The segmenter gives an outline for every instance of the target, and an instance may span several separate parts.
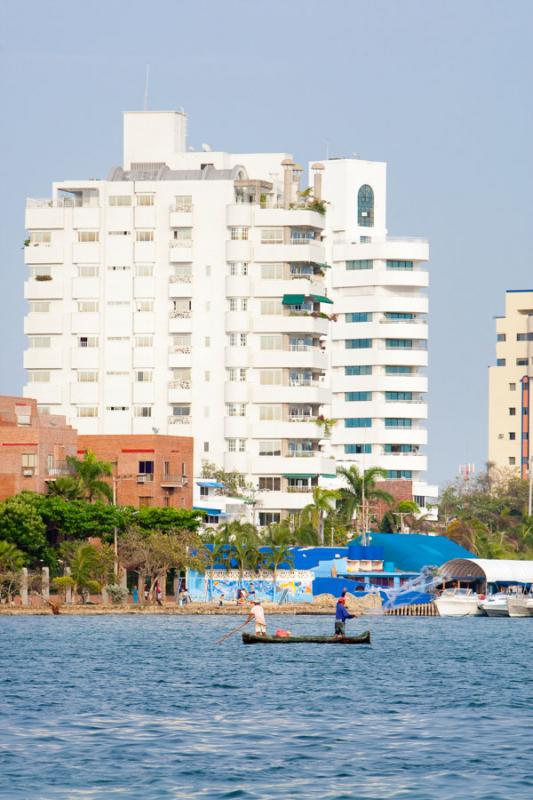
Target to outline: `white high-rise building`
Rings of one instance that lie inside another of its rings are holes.
[[[24,395],[37,398],[40,407],[63,415],[84,434],[161,432],[195,436],[195,473],[204,461],[244,473],[258,490],[256,519],[263,525],[308,504],[312,487],[335,475],[335,459],[385,466],[395,476],[410,475],[419,482],[425,469],[425,375],[427,327],[426,273],[419,266],[427,257],[427,244],[385,239],[385,165],[353,160],[331,160],[312,169],[315,202],[300,194],[301,169],[287,153],[235,154],[187,149],[185,114],[173,112],[138,112],[124,115],[124,166],[113,169],[107,180],[69,180],[54,183],[51,199],[27,201],[26,226],[30,234],[24,256],[30,272],[24,291],[30,307],[24,324],[29,343],[23,359],[29,375]],[[317,419],[321,414],[337,417],[330,453]],[[351,421],[371,418],[370,430],[354,429]],[[373,344],[356,347],[344,343],[365,340]],[[399,422],[389,435],[390,419]],[[357,366],[373,368],[357,375]],[[319,199],[327,201],[325,215]]]

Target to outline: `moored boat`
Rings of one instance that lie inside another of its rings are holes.
[[[533,617],[533,595],[518,594],[508,598],[507,604],[509,616],[512,617]]]
[[[489,596],[485,600],[480,601],[479,606],[486,615],[490,617],[509,617],[508,604],[509,595],[502,592],[497,593]]]
[[[482,616],[484,612],[479,608],[479,596],[474,592],[469,589],[447,589],[434,601],[440,616]]]
[[[261,636],[245,633],[242,634],[242,639],[244,644],[270,644],[307,643],[334,644],[370,644],[371,638],[369,630],[355,636],[333,637],[335,636]]]

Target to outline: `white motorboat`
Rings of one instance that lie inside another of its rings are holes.
[[[447,589],[434,601],[440,616],[482,616],[484,613],[479,606],[480,599],[477,593],[473,592],[469,589]]]
[[[507,602],[509,617],[533,617],[533,595],[529,594],[518,594],[509,597]]]
[[[490,617],[508,617],[509,615],[508,606],[509,594],[503,592],[499,592],[489,596],[485,599],[479,602],[479,606],[485,614]]]

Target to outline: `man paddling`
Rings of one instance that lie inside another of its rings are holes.
[[[247,625],[253,618],[255,621],[255,634],[258,636],[266,636],[266,623],[264,611],[260,599],[256,597],[252,602],[254,602],[250,610],[246,623]]]
[[[345,626],[346,619],[353,619],[355,615],[349,613],[346,608],[346,598],[343,596],[338,599],[336,607],[335,624],[335,637],[345,637],[346,633]]]

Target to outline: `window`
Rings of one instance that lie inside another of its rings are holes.
[[[260,341],[260,350],[283,350],[283,339],[282,335],[274,335],[262,335],[259,337]]]
[[[249,227],[230,227],[230,240],[248,240]]]
[[[153,498],[150,496],[139,496],[139,508],[144,507],[148,507],[152,506],[153,502]]]
[[[506,359],[504,358],[498,358],[496,364],[498,366],[506,366]],[[519,365],[519,363],[520,359],[517,359],[517,365]],[[525,360],[526,366],[527,364],[527,360]],[[522,363],[524,360],[525,359],[522,359]]]
[[[77,406],[77,416],[82,418],[84,417],[88,418],[89,417],[98,417],[98,407],[94,406]]]
[[[154,242],[154,230],[137,230],[136,233],[136,242]]]
[[[108,301],[107,303],[108,307],[129,307],[131,302],[127,300],[123,301],[119,300],[115,300],[113,301]]]
[[[259,456],[281,456],[281,440],[259,440]]]
[[[99,308],[99,302],[96,300],[84,300],[82,301],[78,301],[77,305],[79,313],[91,313],[98,312]]]
[[[134,341],[135,347],[142,348],[149,347],[153,347],[153,336],[146,334],[142,334],[140,335],[136,335]]]
[[[498,333],[497,336],[497,342],[505,342],[506,340],[506,334],[504,333]]]
[[[408,418],[385,418],[385,428],[412,428],[412,419]]]
[[[519,341],[533,341],[533,332],[528,332],[530,333],[517,333],[516,336],[516,340]]]
[[[137,206],[154,206],[154,194],[137,194],[136,197],[136,202]]]
[[[209,451],[209,443],[208,441],[204,441],[203,444],[203,451],[204,453],[208,453]]]
[[[261,370],[259,375],[259,379],[260,385],[282,385],[283,381],[283,377],[282,370]]]
[[[372,446],[369,444],[348,444],[344,446],[344,450],[345,454],[370,454],[372,451]]]
[[[173,230],[173,243],[176,245],[187,246],[191,246],[192,240],[192,228],[188,227],[180,227]]]
[[[127,371],[106,371],[106,375],[111,376],[121,376],[119,377],[129,376],[129,372]]]
[[[122,272],[131,270],[129,265],[110,265],[107,267],[108,271],[114,271],[112,272],[122,271]]]
[[[139,299],[135,301],[135,310],[140,313],[149,312],[153,312],[153,300]]]
[[[397,479],[403,479],[412,480],[412,470],[387,470],[387,478],[392,480]]]
[[[89,277],[98,277],[99,269],[98,265],[77,265],[77,276],[82,278]]]
[[[372,348],[372,339],[364,338],[366,339],[353,339],[345,340],[345,345],[346,349],[367,349]]]
[[[147,418],[152,416],[152,406],[134,406],[134,417],[142,417]]]
[[[109,206],[131,206],[132,202],[131,196],[127,195],[112,195],[108,197]]]
[[[509,465],[511,466],[515,466],[516,464],[516,458],[514,457],[509,457]]]
[[[98,347],[99,341],[99,336],[92,336],[86,335],[88,336],[82,336],[78,337],[78,348],[93,348]]]
[[[349,376],[372,375],[372,366],[368,365],[351,365],[345,367],[345,375]]]
[[[261,230],[261,244],[282,244],[284,240],[283,232],[283,228],[267,228]]]
[[[154,469],[154,461],[138,461],[138,472],[139,476],[144,476],[145,482],[149,482],[153,481]]]
[[[79,383],[92,382],[98,382],[98,371],[94,370],[82,370],[84,371],[77,370],[77,380]]]
[[[178,417],[186,417],[190,416],[190,404],[179,404],[181,405],[176,405],[172,407],[172,412],[173,416]]]
[[[413,373],[414,369],[413,367],[409,366],[394,365],[390,365],[385,367],[385,375],[408,375]]]
[[[135,380],[138,382],[152,382],[152,371],[148,370],[141,370],[135,372]]]
[[[358,225],[364,227],[372,227],[374,224],[374,194],[373,189],[368,185],[366,184],[361,186],[358,192]]]
[[[192,211],[192,195],[179,195],[175,196],[175,200],[174,211],[178,212],[182,212],[189,213]]]
[[[352,323],[367,322],[372,321],[372,313],[368,312],[354,312],[345,314],[345,321],[348,323]]]
[[[513,440],[512,441],[516,440],[516,433],[514,432],[509,432],[509,440]]]
[[[30,231],[29,236],[30,241],[30,245],[51,245],[51,231]]]
[[[345,392],[345,401],[349,402],[358,401],[367,401],[372,400],[372,392],[366,391],[357,391],[353,392]]]
[[[108,235],[113,236],[127,236],[131,235],[131,231],[127,230],[111,230],[113,231],[108,231]]]
[[[400,321],[407,320],[413,320],[415,317],[414,313],[406,312],[386,312],[384,317],[388,320]]]
[[[239,439],[238,442],[239,452],[246,452],[246,440],[244,439]]]
[[[345,427],[350,428],[367,428],[372,427],[372,418],[346,418],[344,421]]]
[[[273,476],[261,476],[258,481],[258,485],[259,491],[281,491],[281,478]]]
[[[390,260],[390,259],[386,261],[386,265],[387,269],[392,270],[413,270],[414,262],[409,260]]]
[[[408,391],[385,391],[385,400],[388,402],[411,402],[413,398],[412,392]]]
[[[32,313],[46,313],[50,311],[50,301],[29,301],[29,311]]]
[[[373,269],[373,260],[367,259],[361,259],[357,260],[350,260],[346,261],[346,270],[360,270]]]
[[[232,276],[248,276],[248,262],[229,262],[229,274]]]
[[[246,416],[246,404],[242,403],[226,403],[226,415],[230,417],[241,416]]]
[[[509,410],[509,415],[512,416],[516,416],[516,408],[514,407],[510,407]]]
[[[28,370],[28,382],[32,383],[43,382],[50,382],[50,372],[45,370]]]
[[[23,469],[36,469],[37,465],[37,453],[31,453],[29,454],[21,454],[21,465]]]
[[[528,359],[526,358],[517,358],[516,361],[516,365],[519,366],[527,366],[528,364]],[[502,365],[505,365],[505,359],[498,359],[498,362],[503,360],[504,364]]]
[[[360,243],[371,243],[372,240],[371,237],[367,236],[361,236],[360,239]]]
[[[259,419],[262,421],[280,421],[282,418],[282,405],[260,405],[259,408]]]
[[[41,348],[43,349],[50,348],[51,344],[51,336],[32,336],[28,338],[29,348],[34,349]]]
[[[413,349],[413,339],[391,339],[387,338],[385,341],[386,345],[386,349]]]
[[[99,242],[99,231],[78,231],[78,243],[94,243]]]
[[[135,275],[138,277],[148,277],[153,276],[154,266],[153,264],[135,264]]]
[[[231,438],[226,440],[228,452],[236,452],[237,446],[237,440],[233,438]]]
[[[279,299],[262,299],[260,303],[260,315],[281,315],[283,312],[283,307]]]
[[[281,512],[259,512],[259,526],[262,527],[274,524],[279,523],[281,519]]]
[[[33,279],[46,278],[52,278],[52,271],[50,266],[29,266],[29,277]]]
[[[409,444],[384,444],[384,454],[394,454],[418,453],[418,446]]]
[[[177,348],[177,351],[185,349],[185,353],[190,349],[191,341],[191,333],[187,333],[183,334],[172,334],[172,343],[171,347],[175,349]]]
[[[279,280],[283,279],[284,275],[284,263],[270,263],[266,264],[260,264],[260,275],[263,280],[268,280],[275,279]]]
[[[509,383],[509,390],[512,391],[516,391],[516,383]]]

